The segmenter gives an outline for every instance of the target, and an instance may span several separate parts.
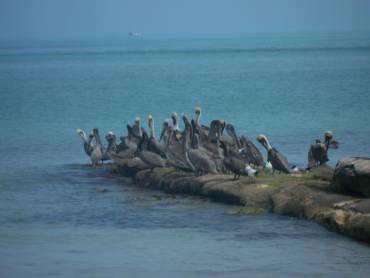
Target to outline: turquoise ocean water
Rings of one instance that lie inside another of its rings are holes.
[[[268,214],[261,216],[243,216],[230,214],[231,207],[195,198],[169,196],[158,192],[141,190],[102,170],[90,169],[75,129],[99,127],[103,134],[111,130],[118,134],[125,132],[124,126],[139,115],[144,119],[149,112],[155,116],[158,134],[162,121],[173,111],[192,115],[195,105],[203,106],[203,123],[220,117],[236,126],[238,132],[254,139],[259,132],[268,135],[272,144],[285,154],[292,163],[305,167],[309,144],[326,130],[331,129],[342,147],[330,153],[331,165],[344,155],[370,156],[370,36],[360,35],[280,36],[279,35],[224,38],[201,38],[141,37],[117,39],[46,41],[0,41],[0,154],[0,277],[126,277],[203,277],[207,276],[236,277],[266,277],[306,275],[366,277],[370,269],[370,249],[366,246],[330,232],[312,222]],[[97,192],[96,188],[107,188],[107,193]]]

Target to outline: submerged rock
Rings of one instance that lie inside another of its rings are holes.
[[[239,208],[234,208],[229,211],[230,214],[240,214],[253,215],[257,215],[264,214],[268,211],[266,209],[257,207],[237,207]]]
[[[126,173],[132,174],[136,186],[152,188],[173,194],[188,194],[201,196],[220,202],[242,206],[231,212],[235,214],[259,214],[269,210],[275,213],[305,218],[314,220],[330,229],[350,236],[357,239],[370,242],[370,200],[337,193],[333,192],[330,180],[334,170],[328,166],[321,166],[309,173],[295,174],[262,174],[253,179],[246,177],[239,180],[233,180],[231,175],[212,175],[196,176],[192,173],[169,168],[156,168],[152,170],[146,169],[140,170],[140,161],[124,162]],[[357,182],[361,189],[370,186],[365,180],[369,177],[366,166],[370,159],[353,158],[345,161],[336,168],[335,182],[348,182],[352,192],[359,187],[353,187],[352,181]],[[343,175],[341,168],[346,173],[351,170],[357,175]]]
[[[96,190],[96,192],[103,193],[109,192],[108,191],[108,189],[106,188],[97,187]]]
[[[360,194],[366,197],[370,197],[370,158],[352,157],[348,157],[340,160],[337,164],[335,168],[333,180],[331,186],[335,191],[345,193],[353,193]]]

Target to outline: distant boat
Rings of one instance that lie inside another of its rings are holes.
[[[143,35],[142,34],[138,32],[129,32],[129,36],[136,37]]]

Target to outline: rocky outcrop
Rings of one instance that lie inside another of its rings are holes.
[[[254,208],[265,208],[275,213],[310,219],[314,220],[330,229],[350,236],[356,239],[370,242],[370,200],[336,193],[331,190],[331,184],[329,180],[334,171],[326,166],[309,174],[276,174],[262,173],[258,178],[243,177],[239,180],[233,180],[232,175],[214,175],[196,176],[192,173],[180,171],[170,168],[158,168],[151,170],[145,169],[140,171],[136,166],[134,170],[124,172],[133,174],[133,179],[136,185],[160,190],[172,194],[187,194],[203,196],[220,202]],[[131,162],[132,164],[137,166],[138,162]]]
[[[335,168],[332,185],[331,184],[332,189],[338,192],[345,193],[350,193],[359,194],[366,197],[370,197],[370,158],[351,157],[347,157],[340,160],[337,164]]]

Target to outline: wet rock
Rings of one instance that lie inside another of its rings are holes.
[[[282,189],[277,193],[272,196],[273,208],[273,212],[275,213],[294,216],[301,217],[305,217],[305,203],[310,201],[311,195],[311,191],[308,187],[295,185],[291,185]]]
[[[264,214],[267,212],[266,209],[257,207],[236,207],[238,208],[234,208],[229,211],[230,214],[240,214],[253,215],[257,215]]]
[[[330,181],[332,180],[334,173],[334,168],[326,164],[325,164],[318,167],[314,167],[310,169],[310,172],[313,176],[323,180]]]
[[[181,171],[171,168],[157,168],[152,170],[146,169],[138,170],[141,162],[135,161],[124,162],[128,173],[134,173],[133,178],[135,185],[164,191],[173,194],[188,194],[202,196],[216,201],[244,206],[234,213],[243,214],[258,214],[262,206],[264,211],[270,208],[275,213],[312,219],[332,230],[348,235],[359,240],[370,241],[370,200],[343,194],[339,194],[332,191],[332,184],[328,181],[333,169],[329,167],[319,167],[309,173],[293,175],[267,174],[260,175],[256,178],[243,177],[239,180],[233,180],[232,175],[206,175],[197,177],[192,173]],[[357,175],[366,176],[367,172],[362,163],[358,164],[358,157],[350,161]],[[347,160],[343,165],[349,165]],[[339,169],[344,168],[340,165]]]
[[[140,158],[136,157],[132,159],[122,159],[118,165],[118,172],[122,175],[128,177],[134,177],[138,172],[149,168]]]
[[[345,193],[352,193],[359,194],[366,197],[370,197],[370,158],[352,157],[340,159],[335,168],[333,179],[331,186],[332,189],[338,192]]]
[[[370,214],[366,214],[354,212],[349,210],[341,209],[331,209],[333,210],[323,211],[316,216],[316,221],[330,229],[350,236],[356,239],[369,242],[370,240]]]

